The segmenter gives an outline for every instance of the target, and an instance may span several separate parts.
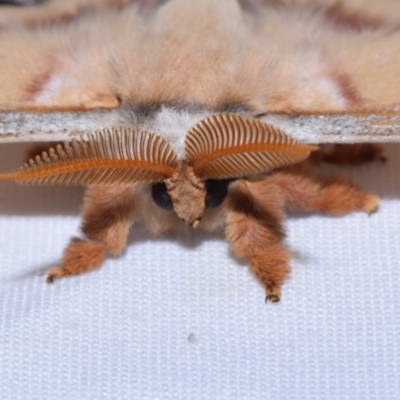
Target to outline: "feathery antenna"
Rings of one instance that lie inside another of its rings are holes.
[[[211,116],[201,121],[190,130],[186,138],[186,152],[187,160],[193,164],[194,174],[204,178],[227,178],[244,176],[250,173],[254,173],[299,162],[307,158],[310,152],[318,149],[317,146],[302,145],[298,142],[280,130],[257,119],[244,117],[236,114],[224,113]]]
[[[7,180],[13,180],[26,184],[80,185],[138,183],[148,183],[162,180],[172,175],[178,164],[177,156],[167,142],[159,136],[152,133],[130,129],[113,129],[109,130],[98,131],[94,134],[88,134],[88,141],[82,138],[73,140],[57,146],[31,160],[21,168],[8,174],[0,174],[0,179]]]

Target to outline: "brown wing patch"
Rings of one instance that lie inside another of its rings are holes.
[[[332,80],[336,83],[342,96],[351,106],[356,107],[361,107],[363,100],[357,90],[354,84],[353,84],[349,75],[333,73],[331,75]]]
[[[168,143],[162,138],[157,135],[139,130],[125,129],[113,129],[89,134],[87,139],[73,140],[57,146],[31,160],[20,169],[14,172],[0,175],[0,179],[17,181],[26,184],[81,185],[106,184],[141,183],[148,183],[162,180],[172,175],[178,163],[177,157]]]
[[[42,73],[41,73],[33,78],[29,83],[24,90],[26,100],[31,101],[35,99],[35,98],[43,89],[50,80],[52,75],[52,71],[53,70],[49,69]]]
[[[303,145],[273,126],[266,124],[255,118],[248,118],[235,114],[219,114],[207,118],[195,125],[189,132],[186,138],[186,153],[187,159],[193,166],[194,173],[200,177],[207,178],[225,178],[241,176],[302,161],[308,156],[310,152],[316,150],[316,146]]]

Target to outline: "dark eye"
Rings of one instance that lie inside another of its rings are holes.
[[[206,204],[206,208],[209,209],[217,207],[222,204],[227,194],[228,188],[229,183],[232,182],[232,179],[225,179],[221,180],[206,180],[206,188],[207,190],[205,202]]]
[[[171,211],[173,210],[173,206],[170,198],[167,192],[166,186],[165,183],[161,182],[152,185],[152,197],[155,203],[162,209],[167,211]]]

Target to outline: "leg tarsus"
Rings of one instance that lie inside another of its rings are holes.
[[[280,302],[280,293],[278,294],[272,293],[268,294],[267,292],[265,299],[265,303],[267,303],[269,301],[273,303],[277,303]]]
[[[264,253],[254,254],[248,257],[248,262],[251,269],[256,276],[262,283],[266,290],[265,299],[275,303],[280,301],[281,293],[281,288],[290,271],[289,263],[291,258],[289,252],[280,245],[276,244],[271,246],[266,247]]]
[[[379,197],[374,195],[363,192],[350,182],[344,180],[340,177],[333,177],[324,181],[315,204],[315,210],[324,213],[334,215],[342,215],[357,211],[363,211],[370,214],[378,209],[380,200]]]
[[[100,267],[105,259],[106,253],[104,245],[100,243],[90,242],[75,238],[71,240],[69,245],[65,250],[62,259],[60,267],[51,268],[46,272],[47,276],[47,283],[53,283],[55,279],[59,279],[63,277],[70,276],[96,269]]]
[[[311,212],[315,211],[327,214],[336,215],[342,215],[356,211],[363,211],[370,213],[376,211],[379,205],[379,197],[364,192],[359,189],[353,184],[339,176],[319,179],[313,178],[311,174],[298,174],[292,167],[273,174],[267,178],[265,184],[271,183],[277,186],[283,195],[286,205],[291,208]]]
[[[370,215],[378,210],[380,203],[380,199],[378,196],[374,195],[366,195],[363,207],[363,210],[369,214]]]
[[[134,187],[129,185],[107,186],[98,186],[88,187],[85,199],[82,216],[83,220],[82,230],[88,240],[73,238],[67,248],[65,249],[60,267],[56,267],[47,271],[47,282],[52,283],[55,279],[78,274],[101,267],[107,253],[117,255],[121,253],[125,247],[128,233],[131,221],[135,216],[137,212],[137,198],[134,192]]]
[[[242,181],[236,183],[230,191],[227,201],[228,212],[227,217],[226,236],[231,245],[234,252],[238,257],[246,259],[250,268],[254,274],[264,286],[266,290],[266,299],[275,302],[279,301],[281,287],[290,270],[289,263],[291,257],[288,251],[282,247],[280,243],[284,237],[280,221],[284,216],[280,202],[275,200],[272,192],[268,191],[270,198],[260,198],[259,184]]]

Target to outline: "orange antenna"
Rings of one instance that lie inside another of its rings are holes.
[[[302,145],[279,129],[254,118],[248,118],[235,114],[224,113],[209,117],[201,121],[190,130],[186,138],[186,156],[188,161],[193,164],[194,174],[204,178],[224,178],[237,177],[299,162],[307,158],[310,152],[318,149],[317,146]]]
[[[164,139],[157,135],[139,130],[125,129],[102,130],[88,136],[88,140],[72,140],[49,150],[28,163],[18,170],[5,174],[0,174],[0,179],[7,180],[13,180],[26,184],[80,185],[136,183],[148,183],[162,180],[172,175],[178,164],[177,157],[171,147]]]

